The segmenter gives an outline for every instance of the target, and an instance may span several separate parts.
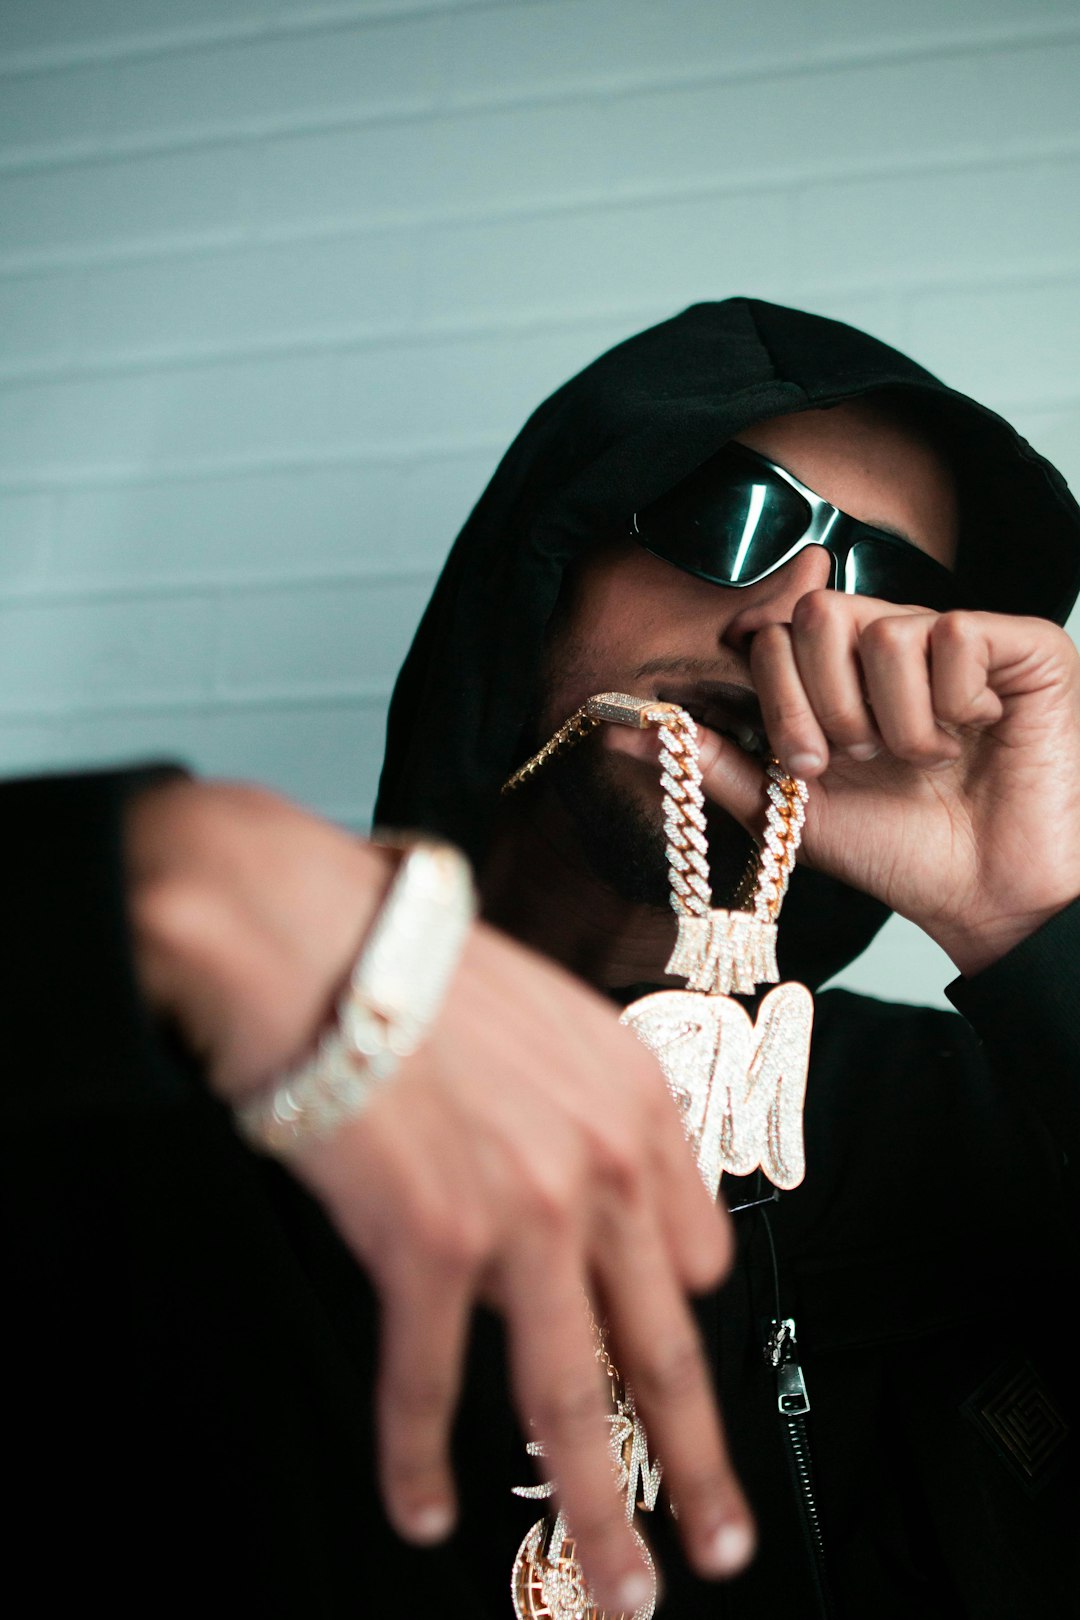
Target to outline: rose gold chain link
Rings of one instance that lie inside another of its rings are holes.
[[[756,859],[757,874],[751,909],[759,921],[776,922],[787,890],[800,842],[808,793],[806,785],[802,780],[786,774],[774,757],[767,764],[768,800],[765,832]]]
[[[587,1294],[585,1294],[585,1302],[587,1315],[594,1342],[594,1357],[603,1368],[616,1393],[623,1388],[621,1376],[612,1358],[608,1349],[605,1331],[597,1319]]]
[[[658,725],[666,852],[671,890],[670,903],[677,914],[707,916],[712,904],[702,777],[695,724],[683,710],[665,705],[664,710],[645,716],[649,723]]]

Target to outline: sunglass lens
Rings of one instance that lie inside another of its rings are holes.
[[[806,531],[811,515],[806,502],[794,489],[765,470],[760,478],[739,468],[720,480],[714,467],[707,466],[637,516],[638,539],[649,550],[678,567],[710,581],[726,585],[751,583],[774,567]]]
[[[843,578],[837,583],[845,590],[899,604],[923,606],[937,612],[946,611],[959,605],[959,595],[954,578],[948,570],[914,546],[899,539],[895,541],[867,539],[856,541],[850,548],[842,566]]]

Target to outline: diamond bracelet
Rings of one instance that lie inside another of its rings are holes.
[[[337,1004],[335,1021],[309,1060],[280,1076],[270,1089],[237,1106],[233,1113],[240,1133],[254,1149],[284,1159],[305,1142],[331,1134],[343,1122],[361,1112],[424,1039],[438,1013],[476,911],[476,898],[468,861],[449,844],[423,840],[408,845],[383,904]]]

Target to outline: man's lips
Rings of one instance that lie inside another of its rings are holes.
[[[696,723],[733,740],[746,752],[763,758],[769,750],[757,697],[750,686],[726,682],[696,681],[665,681],[659,685],[655,695],[658,700],[675,704],[684,709]]]

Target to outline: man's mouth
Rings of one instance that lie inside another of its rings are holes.
[[[659,701],[674,703],[684,709],[696,723],[734,742],[745,752],[758,759],[768,758],[771,751],[762,721],[759,704],[752,688],[731,683],[693,682],[694,683],[664,685],[655,694]]]

